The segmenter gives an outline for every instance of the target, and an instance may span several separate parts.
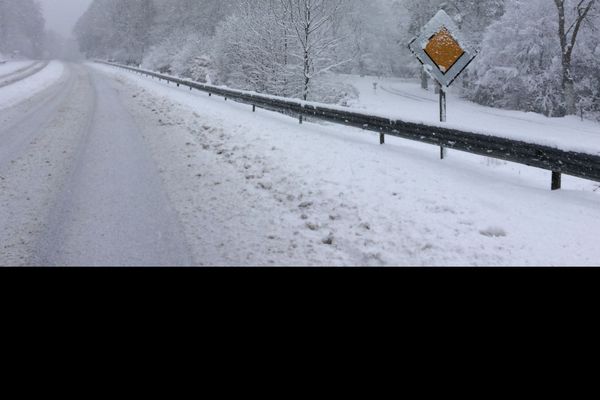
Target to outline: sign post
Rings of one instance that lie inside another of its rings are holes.
[[[440,92],[439,94],[440,122],[446,122],[447,118],[446,109],[446,90],[476,57],[476,53],[464,39],[455,23],[444,10],[440,10],[434,17],[422,30],[421,34],[409,43],[409,49],[423,65],[425,70],[439,85]],[[441,145],[441,158],[445,159],[445,149]]]

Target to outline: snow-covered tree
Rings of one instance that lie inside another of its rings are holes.
[[[480,53],[473,66],[473,70],[479,80],[467,94],[470,98],[480,103],[497,107],[540,112],[550,116],[560,113],[558,101],[560,94],[558,71],[559,61],[559,48],[556,40],[554,40],[557,27],[555,17],[544,8],[548,0],[508,0],[506,12],[503,17],[489,27],[483,39]]]
[[[554,0],[558,15],[558,30],[561,53],[561,65],[562,69],[561,80],[566,114],[571,115],[576,114],[576,100],[575,85],[572,68],[572,60],[573,52],[577,43],[577,38],[584,23],[590,14],[590,12],[596,4],[596,0]]]
[[[505,5],[506,12],[499,21],[490,25],[483,38],[480,55],[472,67],[477,79],[473,86],[465,91],[467,97],[486,105],[529,111],[541,112],[550,116],[560,116],[576,113],[578,103],[585,108],[593,112],[594,97],[596,92],[593,88],[594,71],[582,72],[595,64],[588,57],[596,52],[597,34],[592,33],[597,27],[592,21],[595,0],[564,2],[559,8],[554,1],[548,6],[549,0],[508,0]]]
[[[598,65],[600,25],[599,0],[235,0],[95,0],[76,26],[76,36],[81,50],[89,57],[110,58],[203,81],[211,81],[260,92],[300,98],[339,101],[344,94],[329,96],[333,92],[348,92],[329,86],[331,73],[345,73],[421,77],[423,86],[427,88],[427,76],[406,45],[440,9],[444,9],[459,25],[464,34],[480,52],[474,63],[455,84],[463,96],[486,105],[537,112],[558,116],[579,112],[600,117],[600,69]],[[28,48],[38,34],[32,22],[37,18],[23,18],[24,10],[34,4],[33,0],[0,0],[0,51],[7,53],[13,48]]]
[[[144,58],[149,42],[149,36],[155,14],[154,4],[152,0],[95,0],[87,11],[77,23],[75,30],[82,51],[90,57],[110,57],[126,63],[140,64]]]
[[[284,10],[278,0],[241,0],[236,10],[217,30],[215,55],[220,77],[229,84],[239,87],[260,92],[281,95],[291,95],[289,84],[292,79],[293,72],[290,67],[290,52],[292,44],[289,37],[290,27],[287,19],[283,17]]]
[[[285,13],[289,17],[290,37],[296,43],[290,55],[301,63],[302,73],[302,97],[305,101],[309,98],[311,81],[321,74],[347,62],[351,60],[334,60],[332,51],[341,43],[342,38],[334,34],[334,28],[342,9],[347,3],[343,0],[280,0]]]
[[[45,22],[41,12],[40,5],[33,0],[0,0],[0,53],[9,54],[19,54],[28,57],[37,57],[41,56],[44,39],[44,28]]]

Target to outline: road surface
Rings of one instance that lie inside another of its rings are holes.
[[[483,157],[453,151],[442,163],[435,147],[391,137],[382,147],[376,134],[342,126],[307,122],[301,125],[293,118],[251,107],[98,64],[63,64],[52,62],[44,71],[0,89],[0,265],[102,266],[279,265],[597,265],[599,261],[600,211],[598,200],[600,192],[594,183],[565,176],[563,191],[550,192],[548,172],[511,163],[493,162]],[[426,108],[426,94],[401,87],[363,99],[368,104],[417,110]],[[536,118],[550,126],[564,124],[580,129],[596,125]],[[528,127],[535,124],[507,116],[502,123]],[[476,118],[481,119],[484,112],[503,112],[482,107]]]
[[[162,185],[157,168],[142,138],[141,133],[121,102],[119,94],[106,77],[90,68],[74,64],[65,66],[65,73],[59,82],[43,92],[12,108],[0,111],[0,141],[0,177],[2,209],[0,213],[0,265],[61,265],[72,266],[133,265],[191,265],[192,259],[177,216]]]

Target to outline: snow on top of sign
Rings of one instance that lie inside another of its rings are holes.
[[[460,44],[462,48],[472,53],[472,49],[470,43],[462,34],[455,22],[444,10],[440,10],[423,28],[419,36],[421,39],[420,45],[423,50],[427,47],[430,38],[438,33],[441,29],[445,27],[454,39]]]
[[[460,31],[455,21],[444,11],[440,10],[422,29],[420,35],[412,40],[409,45],[409,49],[413,52],[416,58],[424,65],[435,64],[425,69],[430,76],[441,85],[447,87],[451,85],[458,76],[469,64],[475,57],[477,53],[470,41],[465,38]],[[451,44],[450,48],[445,51],[444,44]]]

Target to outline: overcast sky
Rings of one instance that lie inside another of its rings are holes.
[[[92,0],[37,0],[43,5],[46,22],[46,27],[66,37],[70,35],[73,28],[78,19],[86,10]]]

